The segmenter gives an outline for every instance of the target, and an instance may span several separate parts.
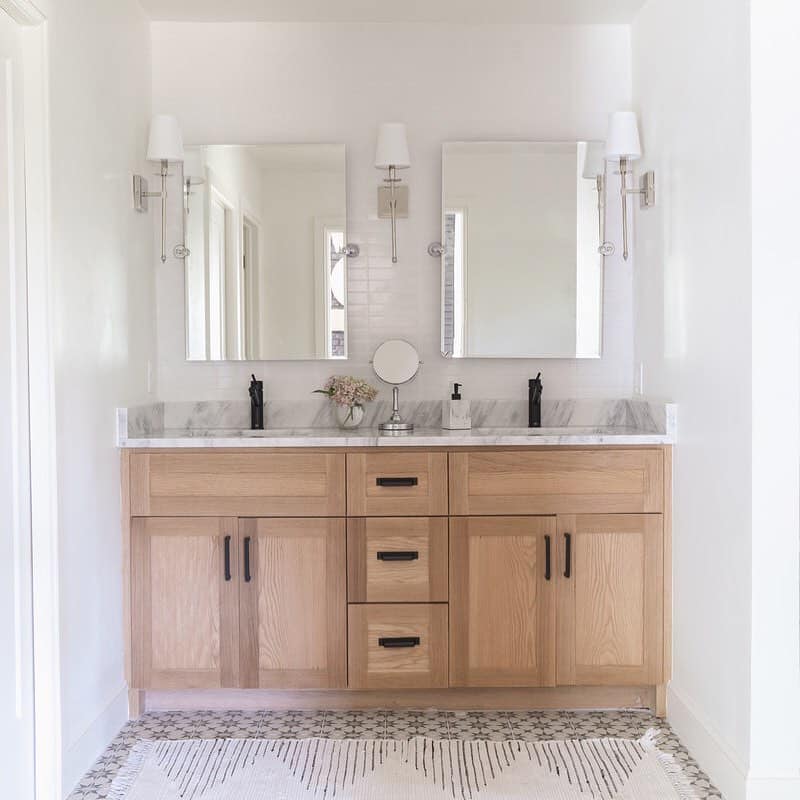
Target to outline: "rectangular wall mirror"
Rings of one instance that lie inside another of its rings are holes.
[[[599,213],[597,181],[583,177],[588,142],[459,142],[443,144],[442,352],[451,357],[518,358],[597,358],[601,356],[603,259],[598,250]]]
[[[183,178],[186,244],[191,253],[185,260],[186,351],[188,360],[275,360],[338,359],[347,357],[346,217],[345,145],[341,144],[268,144],[255,146],[217,145],[186,147]]]

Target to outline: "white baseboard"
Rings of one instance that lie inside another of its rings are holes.
[[[668,689],[668,721],[694,758],[727,800],[797,800],[800,796],[800,770],[781,775],[759,775],[750,773],[740,757],[721,738],[695,704],[671,684]]]
[[[800,796],[800,775],[794,774],[786,776],[749,776],[747,784],[747,800],[797,800]]]
[[[670,724],[678,736],[702,769],[727,800],[749,800],[747,792],[747,767],[740,758],[720,737],[691,700],[690,700],[671,684],[668,688],[667,717]]]
[[[103,711],[99,714],[82,735],[62,756],[62,796],[67,797],[79,781],[127,721],[128,717],[128,700],[127,689],[123,687]]]

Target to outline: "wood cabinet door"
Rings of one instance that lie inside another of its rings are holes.
[[[238,635],[237,520],[206,518],[139,518],[132,520],[131,543],[132,677],[135,689],[178,689],[234,687],[238,685]]]
[[[555,685],[555,553],[556,517],[469,517],[451,520],[450,545],[450,686],[513,686],[530,687]]]
[[[663,670],[663,519],[661,515],[624,515],[603,514],[559,516],[558,558],[558,685],[653,685],[661,682]]]
[[[240,646],[241,686],[249,688],[337,688],[346,686],[346,592],[345,521],[340,519],[240,519],[241,586],[240,605]]]

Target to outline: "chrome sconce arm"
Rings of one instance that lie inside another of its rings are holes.
[[[167,182],[169,161],[162,160],[160,172],[161,184],[161,192],[149,192],[147,181],[143,176],[137,174],[133,175],[133,202],[135,211],[148,212],[148,198],[161,198],[161,262],[166,263],[166,219],[167,197]]]
[[[627,196],[637,194],[640,198],[640,207],[644,209],[655,205],[655,171],[649,171],[643,174],[641,178],[640,187],[636,189],[628,188],[629,160],[621,157],[620,162],[622,217],[623,239],[623,259],[627,261],[629,256],[628,237],[628,225]]]

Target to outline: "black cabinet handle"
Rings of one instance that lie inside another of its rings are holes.
[[[564,578],[571,578],[571,533],[565,533],[565,565]]]
[[[551,578],[551,535],[545,535],[545,579],[549,581]]]
[[[411,561],[419,559],[419,551],[377,551],[377,560],[393,562],[404,561]]]
[[[250,547],[251,537],[248,536],[243,539],[244,549],[244,578],[245,582],[251,582],[250,561]]]
[[[410,487],[418,485],[418,477],[376,477],[376,485],[383,487]]]
[[[231,543],[231,536],[227,534],[224,538],[224,577],[225,581],[231,581],[231,553],[230,549]]]
[[[416,636],[411,636],[407,637],[382,637],[378,639],[379,646],[386,648],[408,648],[418,646],[420,645],[420,637]]]

